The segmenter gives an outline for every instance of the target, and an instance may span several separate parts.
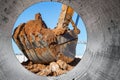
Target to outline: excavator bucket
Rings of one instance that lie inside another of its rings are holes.
[[[16,43],[18,46],[23,52],[26,57],[30,60],[35,63],[39,63],[48,64],[51,62],[59,60],[62,60],[66,62],[67,63],[69,63],[74,60],[76,51],[76,47],[78,38],[77,35],[74,30],[67,30],[68,25],[70,22],[74,11],[73,10],[73,9],[68,6],[64,5],[63,4],[62,9],[58,23],[58,24],[56,28],[52,30],[48,28],[42,19],[41,15],[36,13],[35,20],[31,20],[26,23],[24,23],[18,26],[15,30],[13,34],[13,38]]]

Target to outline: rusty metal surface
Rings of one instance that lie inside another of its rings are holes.
[[[57,37],[57,43],[54,44],[49,46],[48,45],[47,43],[40,39],[40,41],[35,41],[34,39],[32,43],[30,43],[30,42],[25,34],[22,35],[22,30],[20,35],[19,33],[19,37],[18,39],[14,36],[15,34],[13,36],[14,40],[17,40],[18,41],[17,45],[19,45],[21,50],[23,51],[23,50],[26,52],[22,52],[26,55],[27,55],[27,58],[32,61],[36,63],[48,63],[52,61],[55,61],[59,59],[65,59],[63,60],[67,62],[67,63],[72,61],[75,57],[75,51],[77,43],[77,36],[72,29],[71,31],[69,31],[64,34]],[[61,54],[65,57],[67,57],[66,59],[62,58],[61,58],[60,54]],[[16,30],[19,29],[18,27]],[[41,35],[40,33],[39,35]],[[68,58],[70,59],[67,59]]]

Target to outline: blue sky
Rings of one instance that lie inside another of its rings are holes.
[[[61,8],[62,4],[57,2],[39,2],[41,3],[37,3],[24,10],[18,17],[18,18],[15,23],[13,29],[14,30],[19,24],[24,23],[30,20],[33,20],[36,13],[41,13],[43,19],[48,27],[52,29],[55,27],[58,21],[59,16],[61,11]],[[81,31],[81,32],[78,36],[79,40],[78,38],[78,41],[82,41],[87,42],[87,35],[85,26],[81,18],[79,18],[78,27]],[[77,44],[76,50],[76,54],[79,56],[82,56],[86,48],[86,44]],[[12,43],[13,49],[16,55],[17,54],[22,53],[12,39]],[[76,22],[77,14],[75,11],[73,18],[74,22],[75,20]],[[71,24],[70,23],[69,27],[72,28]]]

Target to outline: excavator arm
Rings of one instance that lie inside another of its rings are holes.
[[[56,35],[64,34],[67,30],[68,28],[69,23],[71,22],[71,23],[74,28],[75,32],[78,32],[76,33],[79,34],[80,32],[80,31],[74,23],[72,19],[72,18],[74,11],[71,7],[63,4],[62,7],[59,19],[57,24],[56,29],[53,30]],[[78,31],[76,31],[76,30],[77,30]]]

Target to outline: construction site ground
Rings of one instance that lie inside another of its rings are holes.
[[[21,63],[25,68],[38,75],[43,76],[58,76],[62,74],[64,74],[69,71],[73,69],[79,62],[81,59],[79,58],[75,58],[74,61],[70,62],[72,63],[67,63],[61,60],[57,60],[56,62],[52,62],[48,64],[44,64],[34,63],[33,62],[28,60],[28,61]]]

